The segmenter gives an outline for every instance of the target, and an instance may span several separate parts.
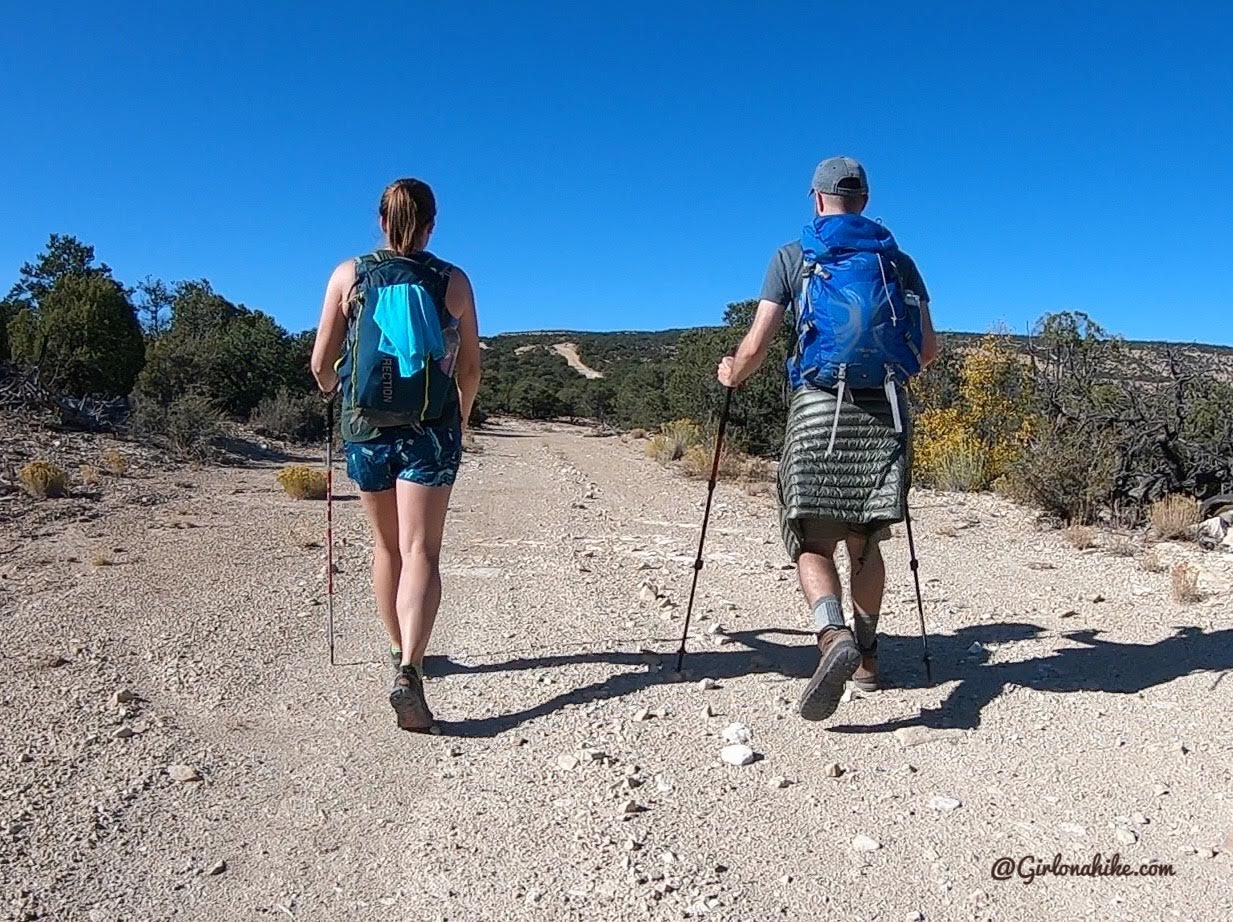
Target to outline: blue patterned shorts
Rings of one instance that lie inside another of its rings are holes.
[[[421,428],[402,427],[383,430],[377,439],[360,442],[344,442],[348,475],[362,492],[378,492],[393,488],[397,479],[432,487],[454,485],[461,459],[461,433],[457,427],[430,427]]]

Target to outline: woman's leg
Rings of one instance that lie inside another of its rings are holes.
[[[360,492],[361,502],[370,524],[373,536],[372,580],[377,608],[393,648],[401,648],[400,631],[396,601],[402,566],[399,548],[398,509],[395,490],[389,489],[377,492]]]
[[[452,486],[426,486],[401,479],[396,483],[398,531],[398,544],[401,554],[401,576],[398,583],[397,608],[401,637],[402,665],[421,666],[441,599],[441,583],[439,563],[445,521]]]

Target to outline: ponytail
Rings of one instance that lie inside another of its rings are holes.
[[[390,247],[399,255],[407,256],[419,249],[426,230],[434,223],[436,215],[436,202],[431,188],[421,180],[410,178],[403,178],[390,183],[383,192],[379,207],[379,215],[385,228]]]

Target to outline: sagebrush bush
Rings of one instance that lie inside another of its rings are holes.
[[[659,434],[652,436],[645,449],[648,456],[662,464],[667,464],[682,458],[690,448],[701,443],[703,437],[701,427],[696,423],[686,418],[663,424]]]
[[[1177,563],[1171,571],[1171,580],[1173,600],[1181,605],[1200,601],[1202,596],[1198,583],[1199,579],[1199,573],[1197,569],[1186,563]]]
[[[98,468],[91,465],[82,465],[79,470],[79,475],[83,485],[90,487],[96,486],[100,483],[101,477],[101,473]]]
[[[1125,535],[1114,535],[1105,543],[1105,551],[1112,556],[1123,557],[1133,557],[1138,553],[1138,548],[1134,540]]]
[[[713,460],[711,452],[703,445],[692,445],[685,452],[681,459],[681,468],[686,475],[695,478],[706,479],[710,476]]]
[[[690,445],[681,460],[681,466],[684,473],[690,477],[709,480],[714,462],[714,443]],[[745,467],[745,459],[737,452],[726,447],[720,452],[718,472],[719,477],[725,480],[736,480],[742,478]]]
[[[45,460],[40,460],[29,463],[21,469],[18,476],[23,486],[30,495],[40,498],[54,498],[67,496],[69,483],[67,474],[61,468]]]
[[[742,480],[748,483],[769,483],[775,481],[775,470],[767,459],[756,456],[746,456],[741,465],[740,476]]]
[[[1011,464],[1003,483],[1007,495],[1019,502],[1034,506],[1066,522],[1087,523],[1094,521],[1101,509],[1108,505],[1115,483],[1117,457],[1101,439],[1100,435],[1067,424],[1055,423],[1044,427],[1033,440],[1033,446]]]
[[[1180,494],[1172,494],[1152,504],[1149,510],[1149,518],[1155,535],[1164,540],[1193,536],[1195,526],[1199,524],[1201,516],[1201,508],[1199,503],[1191,497]]]
[[[321,500],[326,498],[327,490],[327,479],[325,473],[305,465],[291,465],[283,468],[276,477],[286,494],[296,499],[304,499]]]
[[[655,435],[648,440],[645,449],[647,457],[661,464],[665,465],[675,460],[678,456],[676,452],[676,445],[664,436],[660,435]]]
[[[964,440],[947,446],[934,457],[933,476],[933,485],[942,491],[959,492],[974,492],[984,489],[987,485],[988,460],[986,450],[974,440]]]
[[[258,433],[290,442],[301,443],[317,441],[323,438],[325,433],[324,409],[321,399],[310,394],[300,395],[294,394],[285,388],[281,388],[274,394],[263,398],[251,414],[250,423]]]
[[[182,460],[203,461],[210,457],[214,442],[222,433],[222,416],[213,402],[201,394],[190,392],[173,399],[167,405],[153,398],[141,397],[136,399],[130,424],[134,434],[162,445]]]
[[[100,463],[102,469],[112,476],[123,477],[129,468],[129,459],[117,449],[108,449],[101,454]]]
[[[1096,532],[1092,527],[1085,525],[1073,525],[1064,530],[1063,534],[1068,543],[1077,549],[1082,550],[1094,547],[1096,543]]]

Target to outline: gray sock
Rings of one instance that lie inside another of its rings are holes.
[[[877,634],[877,626],[880,615],[878,613],[866,614],[854,613],[854,626],[857,643],[863,652],[868,652],[876,650]]]
[[[825,629],[833,627],[846,627],[841,601],[836,596],[825,596],[816,602],[812,610],[816,630],[820,632]]]

